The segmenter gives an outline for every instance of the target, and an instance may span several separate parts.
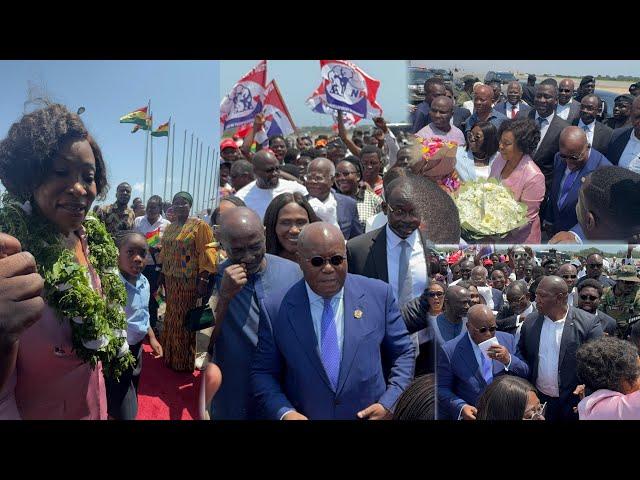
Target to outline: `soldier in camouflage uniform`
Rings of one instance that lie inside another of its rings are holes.
[[[615,319],[617,324],[617,335],[621,338],[626,338],[629,332],[631,324],[640,319],[640,279],[637,274],[635,265],[625,265],[620,268],[615,276],[610,277],[616,281],[616,286],[605,288],[600,304],[598,308]]]
[[[114,239],[119,231],[132,230],[134,226],[135,214],[133,210],[127,206],[131,196],[131,186],[126,182],[118,185],[116,195],[116,203],[104,207],[97,211],[97,215],[100,220],[105,223],[107,230]]]

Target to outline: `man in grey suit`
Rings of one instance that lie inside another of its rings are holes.
[[[587,136],[588,141],[592,148],[593,148],[607,157],[608,146],[612,136],[613,130],[609,127],[596,120],[597,115],[600,110],[602,102],[597,95],[591,94],[584,96],[580,103],[580,117],[571,123],[583,130]]]
[[[580,399],[574,393],[579,383],[576,371],[576,351],[583,343],[603,336],[603,330],[597,317],[567,304],[568,289],[564,280],[557,276],[544,276],[540,282],[536,291],[536,310],[529,315],[522,326],[516,355],[530,366],[530,381],[538,388],[540,401],[547,404],[545,415],[546,420],[578,420],[577,414],[573,409]]]
[[[513,81],[508,84],[507,91],[507,100],[495,105],[494,109],[504,115],[509,119],[524,118],[532,108],[522,101],[522,85],[517,81]]]

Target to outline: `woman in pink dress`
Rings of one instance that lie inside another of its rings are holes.
[[[527,213],[528,223],[522,227],[510,233],[503,239],[503,243],[514,243],[537,244],[541,243],[541,225],[539,215],[540,205],[545,195],[545,177],[531,157],[536,148],[540,138],[540,130],[532,119],[525,118],[514,120],[507,120],[502,123],[499,130],[499,152],[491,167],[490,178],[496,178],[512,191],[516,200],[527,204]]]
[[[87,267],[90,286],[101,294],[100,280],[91,263],[83,221],[97,195],[104,195],[107,188],[106,168],[99,147],[88,133],[78,115],[57,104],[50,104],[24,116],[11,127],[6,138],[0,142],[0,177],[12,199],[26,200],[22,207],[26,215],[32,215],[38,224],[46,226],[46,241],[50,243],[59,240],[63,247],[73,252],[76,262]],[[12,339],[11,348],[0,351],[0,363],[11,367],[0,379],[0,419],[107,419],[105,386],[100,362],[93,368],[78,357],[73,349],[71,319],[61,319],[53,308],[45,305],[43,316]],[[33,238],[15,233],[24,248]]]

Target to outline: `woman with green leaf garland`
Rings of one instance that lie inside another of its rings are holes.
[[[106,168],[100,149],[78,116],[59,104],[47,104],[42,108],[29,113],[12,125],[6,138],[0,142],[0,178],[7,190],[0,208],[0,229],[19,240],[24,251],[29,251],[35,258],[39,273],[45,279],[44,296],[46,306],[42,317],[19,336],[13,373],[0,393],[0,418],[25,419],[107,419],[104,374],[116,378],[134,361],[126,343],[126,320],[123,308],[126,302],[126,293],[117,269],[118,251],[102,223],[93,217],[87,215],[96,196],[104,198],[107,188]]]

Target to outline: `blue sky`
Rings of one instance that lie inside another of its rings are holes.
[[[267,82],[275,78],[296,126],[331,126],[333,122],[330,116],[312,112],[305,102],[321,82],[319,60],[269,60],[267,64]],[[407,121],[407,83],[406,78],[407,62],[400,60],[350,60],[374,78],[382,82],[378,93],[378,102],[383,109],[384,117],[391,123]],[[222,98],[228,93],[236,82],[257,64],[260,60],[221,61],[220,93]],[[372,120],[362,120],[361,125],[373,125]]]
[[[87,110],[80,116],[101,147],[107,166],[110,188],[106,202],[114,202],[116,186],[125,180],[135,188],[132,197],[141,196],[144,174],[145,132],[130,133],[133,125],[119,123],[119,118],[133,110],[145,106],[150,98],[155,128],[172,117],[176,124],[174,176],[177,182],[172,193],[178,192],[181,173],[184,130],[188,131],[186,156],[188,160],[191,133],[203,143],[203,164],[208,146],[217,148],[219,135],[219,65],[217,61],[0,61],[0,134],[4,139],[11,124],[21,117],[27,97],[29,82],[43,89],[52,100],[65,104],[72,112],[82,105]],[[163,195],[167,136],[153,139],[154,170],[153,193]],[[147,184],[147,198],[151,195]]]
[[[592,75],[640,75],[640,61],[613,60],[492,60],[412,60],[411,64],[417,66],[425,66],[433,68],[458,68],[471,72],[483,74],[490,70],[496,70],[519,71],[525,73],[571,75],[577,76]]]

